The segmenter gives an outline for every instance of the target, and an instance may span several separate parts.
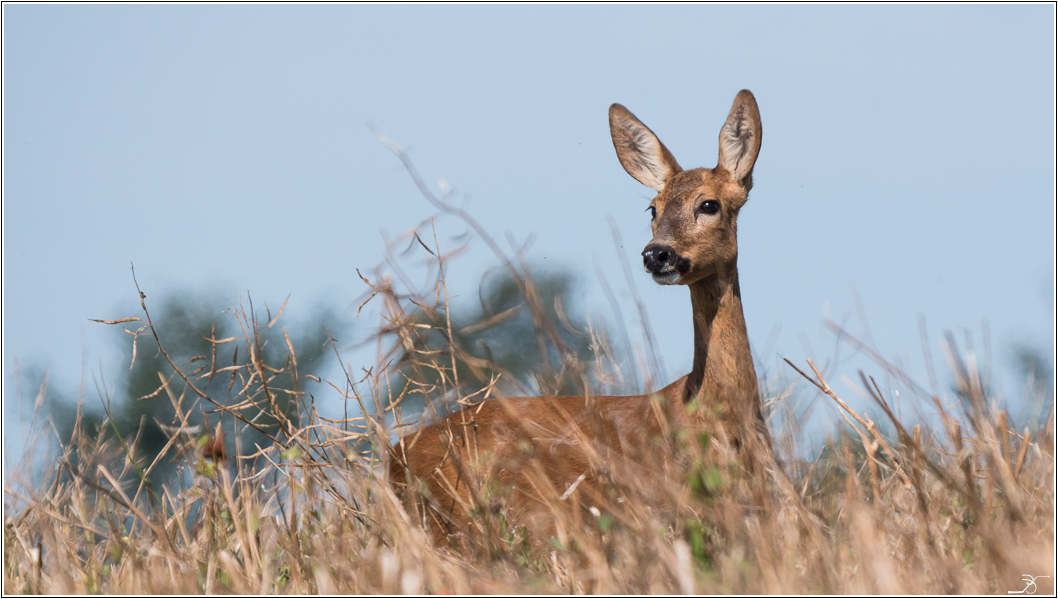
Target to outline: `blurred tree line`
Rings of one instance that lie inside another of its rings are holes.
[[[138,333],[134,363],[132,333],[147,322],[130,322],[110,326],[123,354],[116,381],[87,381],[79,429],[89,436],[120,437],[126,444],[135,440],[137,461],[144,465],[152,463],[173,432],[175,412],[169,394],[160,388],[160,372],[175,395],[185,394],[181,403],[202,441],[222,422],[226,454],[236,455],[235,435],[243,456],[265,447],[284,434],[273,410],[296,422],[309,406],[338,408],[345,401],[347,417],[355,416],[358,409],[322,380],[337,367],[331,335],[340,353],[351,336],[351,323],[334,308],[319,307],[297,323],[278,322],[273,328],[265,325],[277,316],[266,308],[251,312],[248,299],[244,313],[253,317],[241,322],[230,306],[231,299],[205,293],[184,293],[148,303],[157,332],[171,360],[207,395],[228,406],[240,402],[240,378],[228,370],[200,379],[201,375],[227,367],[247,364],[250,358],[245,348],[256,321],[259,340],[255,347],[265,363],[280,370],[271,384],[277,388],[293,390],[292,369],[285,369],[291,348],[297,358],[298,387],[305,395],[275,394],[275,409],[263,405],[243,410],[254,426],[238,423],[188,389],[159,349],[148,328]],[[447,314],[443,302],[402,301],[407,320],[419,326],[411,344],[393,344],[388,384],[399,391],[410,381],[416,381],[401,403],[402,421],[414,422],[429,401],[442,417],[454,408],[456,398],[474,396],[498,377],[498,390],[505,394],[580,394],[588,384],[608,392],[640,391],[596,379],[595,359],[610,358],[610,368],[639,368],[609,345],[607,331],[596,328],[590,336],[583,312],[569,310],[576,280],[567,272],[538,270],[519,282],[503,269],[483,277],[477,301],[456,301]],[[1022,343],[1011,350],[1013,364],[1028,381],[1022,419],[1015,406],[1012,416],[1033,428],[1044,425],[1054,406],[1053,371],[1042,350]],[[76,395],[51,386],[44,397],[42,406],[53,422],[59,439],[68,444],[79,418]],[[150,482],[163,482],[173,475],[180,456],[172,451],[153,470]],[[42,371],[23,371],[29,389],[40,385]],[[115,315],[144,317],[138,305],[117,311]],[[524,281],[533,285],[538,302],[526,302]],[[236,339],[214,347],[208,339]],[[448,321],[454,336],[448,338]]]
[[[228,436],[227,455],[234,455],[232,419],[188,388],[164,355],[149,328],[142,310],[136,305],[116,311],[118,315],[143,319],[110,325],[122,356],[116,380],[87,384],[80,415],[76,398],[51,388],[43,403],[55,426],[59,439],[65,444],[74,438],[74,427],[90,438],[112,438],[125,445],[135,445],[135,457],[142,468],[152,463],[174,434],[181,434],[173,400],[162,386],[163,377],[187,418],[187,428],[200,440],[212,435],[218,422]],[[240,380],[234,371],[214,372],[226,367],[248,364],[246,333],[253,339],[253,323],[240,320],[228,299],[205,293],[179,293],[147,304],[161,344],[171,360],[202,392],[226,406],[239,402]],[[327,335],[344,325],[334,309],[317,307],[306,320],[310,325],[285,331],[297,359],[298,382],[311,396],[318,392],[318,385],[304,376],[323,372],[332,354]],[[246,311],[258,324],[259,340],[255,348],[265,364],[283,364],[289,351],[282,326],[268,328],[262,325],[275,316],[267,307],[258,313],[250,309],[250,299],[244,299]],[[247,415],[259,428],[238,427],[242,452],[270,445],[280,426],[273,413],[263,407],[250,409]],[[150,482],[163,482],[172,476],[181,456],[172,450],[156,465],[149,478]],[[278,411],[292,418],[298,407],[292,395],[276,394]],[[272,384],[278,388],[294,388],[291,371],[279,372]],[[220,340],[234,338],[228,343],[212,344],[209,339]],[[71,462],[77,459],[77,447],[72,448]]]
[[[203,443],[221,422],[226,454],[236,455],[235,430],[243,456],[283,439],[282,425],[272,411],[277,408],[283,418],[297,422],[310,404],[324,412],[345,402],[323,379],[337,367],[333,342],[340,353],[351,334],[352,325],[337,309],[320,307],[295,324],[281,320],[271,328],[265,325],[277,315],[266,308],[250,309],[249,300],[244,299],[242,320],[230,305],[231,299],[207,293],[182,293],[146,303],[167,357],[205,394],[228,407],[246,401],[240,393],[242,380],[229,367],[249,364],[248,340],[253,343],[254,321],[259,337],[255,347],[265,364],[280,371],[270,383],[273,388],[296,390],[288,358],[291,348],[296,357],[297,389],[304,392],[300,400],[294,394],[274,393],[276,406],[242,407],[242,413],[254,426],[238,422],[187,388],[157,345],[149,327],[131,335],[147,323],[139,305],[119,310],[114,315],[143,318],[137,321],[109,325],[123,354],[116,380],[87,382],[80,415],[75,394],[50,386],[41,405],[53,422],[59,439],[67,445],[74,436],[75,425],[87,438],[110,438],[132,446],[141,469],[153,462],[179,425],[169,393],[160,387],[164,376],[187,416],[187,425]],[[540,271],[533,279],[547,319],[556,324],[555,338],[541,346],[538,328],[514,279],[506,273],[486,278],[477,303],[460,302],[446,315],[443,307],[430,311],[409,303],[411,319],[442,327],[450,315],[458,354],[459,394],[472,394],[501,372],[505,380],[558,392],[577,393],[582,386],[575,370],[568,369],[570,354],[586,361],[590,355],[590,339],[583,331],[582,318],[563,313],[575,284],[569,273]],[[392,356],[394,380],[413,375],[429,387],[441,375],[435,371],[413,371],[414,352]],[[171,449],[152,471],[149,480],[152,486],[170,479],[182,458]],[[445,332],[434,327],[421,336],[420,349],[445,351],[450,345]],[[403,406],[405,419],[420,413],[426,396],[414,393]],[[40,384],[42,372],[25,373],[32,389]],[[348,417],[360,409],[347,402]],[[77,461],[77,448],[71,448],[71,462]],[[214,344],[208,341],[230,339],[228,343]]]

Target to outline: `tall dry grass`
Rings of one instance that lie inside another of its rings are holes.
[[[929,393],[876,356],[879,371],[894,376],[905,408],[914,400],[926,418],[903,422],[894,409],[892,393],[861,372],[859,386],[885,420],[877,423],[845,402],[812,363],[790,365],[842,412],[845,433],[817,448],[809,461],[783,450],[802,436],[793,417],[773,431],[779,457],[751,475],[708,419],[691,429],[669,430],[657,452],[641,451],[633,462],[602,453],[594,457],[612,502],[570,507],[568,497],[552,498],[553,535],[540,539],[506,512],[506,490],[481,481],[469,529],[439,542],[419,513],[395,495],[383,467],[390,441],[440,414],[517,390],[501,371],[463,345],[451,321],[444,276],[459,248],[445,250],[428,223],[393,242],[413,245],[435,268],[419,288],[393,257],[386,268],[362,276],[381,312],[375,366],[358,370],[344,363],[345,381],[325,381],[343,406],[341,418],[332,417],[304,392],[292,345],[281,362],[268,364],[261,349],[264,332],[276,329],[279,319],[236,308],[243,335],[213,342],[239,345],[239,361],[202,368],[209,356],[159,372],[158,392],[167,395],[176,413],[163,454],[149,463],[137,452],[137,439],[81,429],[60,443],[34,485],[29,466],[9,476],[4,488],[4,593],[350,593],[973,593],[1000,593],[1026,589],[1025,575],[1036,576],[1036,594],[1054,593],[1055,482],[1053,398],[1043,426],[1015,426],[987,392],[972,356],[961,356],[950,339],[947,356],[955,389],[941,396]],[[469,216],[431,193],[407,164],[420,188],[437,208],[466,222],[495,254],[521,293],[542,365],[535,381],[518,381],[543,394],[573,384],[582,393],[636,392],[657,386],[648,367],[639,376],[603,331],[571,324],[561,306],[546,306],[520,254],[506,255]],[[168,359],[165,339],[159,337],[143,294],[139,344],[150,343]],[[176,456],[181,475],[159,486],[147,478],[161,458]],[[589,360],[568,351],[560,330],[588,337],[596,350]],[[188,424],[193,410],[210,410],[221,424],[211,430]],[[228,377],[229,395],[217,398],[203,391],[207,377]],[[253,428],[271,439],[271,445],[244,446],[239,433]],[[514,314],[495,314],[472,326],[492,328]],[[785,393],[764,398],[771,412]],[[843,340],[870,354],[860,342],[844,334]],[[294,412],[279,397],[297,398]],[[277,426],[260,426],[261,411]]]

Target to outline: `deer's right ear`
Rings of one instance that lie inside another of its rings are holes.
[[[644,125],[630,112],[620,104],[612,104],[609,110],[609,120],[612,140],[621,164],[628,173],[639,182],[660,192],[664,187],[667,180],[681,169],[672,155],[651,130]]]

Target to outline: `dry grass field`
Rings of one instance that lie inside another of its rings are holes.
[[[382,312],[375,368],[353,371],[345,381],[323,382],[349,409],[342,418],[326,417],[301,387],[306,383],[279,317],[237,310],[242,336],[212,342],[238,348],[237,359],[223,365],[209,355],[158,372],[158,396],[168,397],[176,415],[160,459],[145,460],[135,438],[81,428],[52,451],[55,436],[42,415],[35,446],[43,448],[4,480],[3,586],[5,594],[397,593],[426,594],[618,593],[1001,594],[1026,589],[1025,575],[1038,576],[1036,594],[1054,594],[1055,474],[1053,406],[1038,425],[1014,424],[987,393],[973,359],[948,342],[947,365],[954,388],[933,395],[879,359],[877,374],[898,382],[903,415],[916,411],[929,417],[902,421],[889,388],[878,385],[870,373],[834,373],[855,380],[880,417],[878,423],[847,405],[812,363],[791,364],[803,373],[801,389],[821,393],[844,416],[843,433],[815,447],[807,460],[790,449],[803,442],[796,418],[781,417],[789,387],[764,393],[777,459],[761,455],[752,474],[726,442],[726,432],[704,414],[693,427],[669,430],[657,441],[659,458],[631,464],[595,455],[612,501],[603,509],[551,497],[554,535],[536,538],[505,510],[508,490],[480,480],[468,530],[439,539],[392,490],[385,465],[399,423],[407,435],[420,421],[414,398],[425,399],[425,411],[502,399],[505,378],[461,380],[489,370],[460,343],[449,319],[444,273],[456,251],[441,248],[428,224],[398,240],[436,263],[432,282],[415,291],[399,276],[380,271],[363,276]],[[560,381],[572,381],[585,393],[629,392],[628,365],[618,360],[606,335],[591,328],[575,332],[589,337],[596,354],[588,361],[564,351],[548,331],[571,325],[541,303],[533,279],[518,257],[506,257],[485,237],[516,284],[552,365],[532,383],[545,394]],[[141,313],[117,322],[147,327],[136,339],[140,352],[167,350],[145,299]],[[149,477],[161,459],[176,459],[179,473],[162,484]],[[236,432],[252,429],[272,441],[247,446]],[[217,428],[193,425],[191,414],[212,410]],[[221,377],[229,394],[217,397],[205,391],[206,381]],[[286,347],[283,360],[267,362],[265,343]],[[476,226],[471,218],[434,197],[435,204]]]

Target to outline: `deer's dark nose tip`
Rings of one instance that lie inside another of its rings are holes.
[[[655,244],[651,244],[646,247],[642,253],[645,269],[652,274],[659,274],[671,270],[675,267],[677,260],[677,253],[670,247],[665,245]]]

